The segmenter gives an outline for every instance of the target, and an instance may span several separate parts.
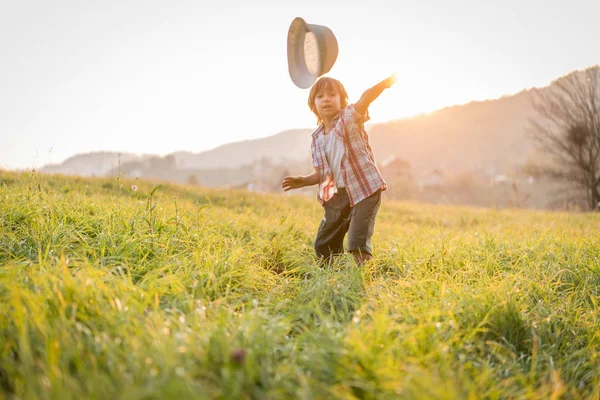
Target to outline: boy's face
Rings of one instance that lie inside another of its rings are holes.
[[[341,99],[339,93],[335,90],[331,88],[326,88],[316,93],[315,100],[315,105],[318,113],[322,120],[327,121],[331,120],[340,110],[341,106]]]

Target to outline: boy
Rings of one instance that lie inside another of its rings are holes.
[[[391,87],[395,82],[395,74],[364,92],[358,102],[348,105],[348,96],[344,87],[338,80],[327,77],[320,78],[310,90],[308,102],[310,108],[317,117],[318,127],[312,135],[311,148],[314,172],[306,176],[290,176],[283,179],[282,188],[286,191],[312,185],[319,184],[317,198],[324,208],[325,213],[319,227],[314,246],[316,252],[319,257],[327,259],[343,253],[344,234],[348,233],[348,251],[352,253],[358,265],[362,265],[373,257],[371,239],[374,230],[375,220],[381,201],[381,192],[386,190],[386,183],[377,168],[364,126],[368,118],[368,107],[384,90]]]

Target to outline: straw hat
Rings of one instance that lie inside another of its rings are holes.
[[[307,24],[302,18],[298,17],[293,20],[288,32],[287,45],[288,67],[290,76],[295,85],[304,89],[311,87],[317,78],[330,71],[336,61],[338,53],[338,46],[337,41],[332,31],[328,28],[324,26],[311,24]]]

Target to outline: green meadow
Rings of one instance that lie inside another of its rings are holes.
[[[311,246],[323,210],[313,197],[271,195],[118,179],[87,179],[0,171],[0,398],[13,399],[297,399],[567,399],[600,398],[600,214],[464,208],[384,201],[377,220],[374,259],[362,269],[354,265],[351,255],[338,258],[331,266],[318,263]]]

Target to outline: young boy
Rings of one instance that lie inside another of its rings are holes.
[[[306,176],[293,176],[283,178],[282,187],[286,191],[312,185],[319,184],[317,198],[324,208],[324,217],[321,221],[315,241],[314,247],[318,256],[327,259],[343,253],[343,238],[348,232],[348,251],[352,253],[357,263],[361,265],[372,258],[371,238],[374,230],[375,221],[381,202],[381,192],[386,190],[386,183],[377,168],[364,126],[368,118],[368,107],[384,90],[391,87],[395,82],[395,74],[366,90],[356,104],[348,105],[348,96],[344,87],[338,80],[327,77],[320,78],[312,87],[309,94],[308,105],[317,118],[318,127],[312,135],[311,147],[314,172]]]

